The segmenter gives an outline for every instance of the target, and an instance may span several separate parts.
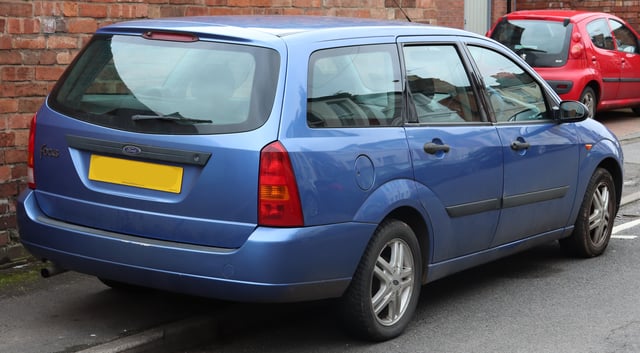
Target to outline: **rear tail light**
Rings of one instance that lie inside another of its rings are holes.
[[[36,188],[34,169],[35,134],[36,126],[36,115],[34,115],[31,121],[28,142],[27,172],[27,177],[28,187],[32,189]]]
[[[577,59],[581,57],[584,53],[584,46],[581,44],[583,43],[576,43],[571,45],[570,54],[572,58]]]
[[[297,227],[303,225],[303,216],[295,177],[288,153],[281,143],[277,141],[268,145],[261,151],[259,173],[259,196],[258,205],[259,209],[258,220],[259,224],[265,226],[290,227]]]
[[[572,36],[571,41],[570,54],[571,58],[577,59],[584,55],[585,52],[583,43],[582,42],[581,34],[579,32],[575,32]]]

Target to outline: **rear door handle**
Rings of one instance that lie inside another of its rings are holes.
[[[445,144],[438,144],[431,142],[427,143],[425,143],[424,148],[423,146],[425,152],[432,155],[436,154],[440,152],[448,153],[450,150],[450,146]]]

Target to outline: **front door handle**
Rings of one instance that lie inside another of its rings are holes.
[[[425,152],[432,155],[436,154],[440,152],[448,153],[450,150],[450,146],[445,144],[438,144],[431,142],[427,143],[425,143],[424,148],[423,146]]]
[[[521,141],[513,141],[511,144],[511,149],[516,151],[521,150],[525,150],[529,148],[530,147],[530,143]]]

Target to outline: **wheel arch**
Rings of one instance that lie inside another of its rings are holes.
[[[602,100],[601,99],[602,94],[601,89],[600,83],[597,81],[592,79],[586,83],[583,89],[584,92],[584,88],[588,87],[592,88],[595,94],[597,100],[596,104],[596,108],[598,108]]]
[[[619,208],[621,203],[622,196],[623,182],[623,172],[622,168],[619,164],[614,158],[608,157],[603,160],[598,164],[598,168],[602,168],[608,171],[611,175],[614,181],[615,188],[616,194],[616,212]]]
[[[593,116],[592,117],[596,116],[597,112],[600,110],[602,101],[601,96],[602,93],[600,83],[593,78],[585,83],[582,87],[579,92],[578,101],[582,102],[585,91],[589,88],[593,91],[595,103],[593,109]]]
[[[416,236],[420,247],[422,267],[423,267],[422,276],[422,284],[426,283],[427,277],[427,273],[426,269],[429,262],[430,246],[429,230],[426,222],[422,215],[414,208],[405,206],[395,209],[385,217],[383,221],[389,219],[394,219],[399,220],[407,224],[413,231]]]
[[[397,219],[407,224],[413,231],[417,238],[420,248],[423,271],[422,278],[423,283],[425,283],[427,270],[425,270],[431,258],[432,233],[430,231],[430,220],[426,210],[422,206],[415,181],[408,179],[397,179],[384,184],[372,193],[363,204],[354,217],[354,221],[373,223],[380,225],[386,220],[391,219]]]

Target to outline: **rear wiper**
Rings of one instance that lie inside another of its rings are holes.
[[[526,51],[530,52],[543,53],[547,53],[547,51],[540,49],[533,48],[529,47],[523,47],[516,49],[516,52],[521,52]]]
[[[212,123],[212,120],[203,119],[187,118],[180,115],[181,114],[178,112],[166,115],[158,114],[152,115],[154,114],[148,115],[141,114],[131,115],[131,119],[135,121],[144,120],[163,120],[184,122],[199,123]]]

